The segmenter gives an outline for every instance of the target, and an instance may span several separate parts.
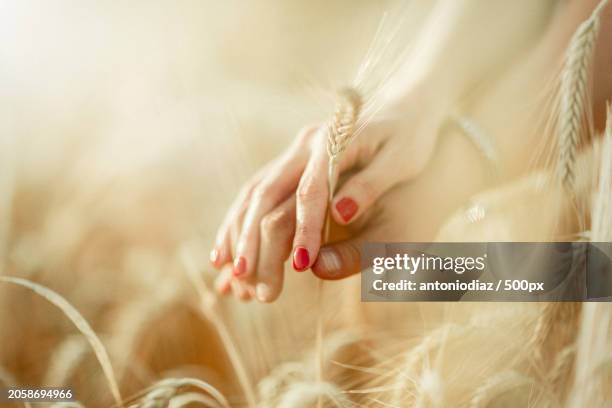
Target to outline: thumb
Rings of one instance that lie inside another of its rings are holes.
[[[321,248],[318,256],[311,269],[316,276],[325,280],[335,280],[342,279],[357,273],[361,271],[361,241],[353,240],[348,240],[327,245]]]
[[[348,239],[327,244],[321,247],[318,256],[311,268],[312,272],[318,277],[325,280],[336,280],[343,279],[360,272],[362,269],[361,261],[363,244],[366,242],[372,242],[387,238],[388,240],[388,230],[385,223],[377,223],[375,209],[370,209],[364,214],[362,218],[367,224],[362,226],[362,230]]]

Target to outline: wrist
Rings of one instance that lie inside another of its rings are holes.
[[[392,89],[385,97],[385,107],[383,115],[390,118],[396,118],[405,117],[407,113],[414,112],[420,117],[425,116],[435,116],[444,118],[450,111],[455,99],[447,87],[441,87],[436,79],[424,76],[422,77],[412,77]]]
[[[461,93],[461,82],[445,67],[432,66],[424,61],[412,62],[404,66],[398,73],[397,80],[394,87],[394,93],[392,103],[404,106],[414,104],[415,101],[426,108],[447,112],[455,104]]]

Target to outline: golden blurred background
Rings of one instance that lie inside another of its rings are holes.
[[[48,287],[68,300],[89,322],[107,348],[123,398],[134,396],[164,377],[197,377],[216,387],[234,407],[251,405],[228,353],[241,360],[260,406],[311,406],[313,392],[329,395],[328,406],[555,406],[570,394],[572,371],[560,358],[536,370],[531,341],[542,307],[528,304],[407,304],[361,305],[357,277],[328,285],[321,305],[326,327],[326,376],[334,385],[321,391],[313,381],[315,366],[312,355],[317,317],[314,276],[287,272],[286,288],[278,302],[268,305],[223,300],[213,308],[239,349],[231,351],[207,312],[202,313],[199,296],[185,270],[184,253],[209,284],[214,275],[206,261],[216,229],[238,188],[256,169],[283,150],[302,126],[325,119],[333,108],[328,94],[354,76],[384,15],[401,16],[401,41],[409,42],[432,5],[426,1],[322,1],[269,0],[253,2],[199,0],[110,2],[66,0],[0,0],[0,261],[3,275],[18,276]],[[101,369],[86,340],[56,308],[23,288],[3,284],[0,288],[0,382],[33,386],[71,386],[84,406],[111,406],[114,402]],[[499,141],[503,152],[526,146],[549,113],[545,91],[554,81],[560,49],[541,54],[536,41],[516,58],[517,69],[478,93],[479,102],[467,101],[464,110]],[[446,163],[407,190],[398,192],[397,206],[414,203],[408,239],[435,239],[441,226],[475,194],[491,186],[471,145],[456,129],[448,132],[435,163]],[[557,191],[541,197],[522,185],[505,189],[491,199],[508,212],[519,209],[507,195],[520,189],[520,197],[555,202]],[[486,239],[515,239],[539,237],[539,231],[517,231],[512,219],[492,225]],[[510,179],[525,169],[524,162],[505,163]],[[532,36],[541,33],[549,16],[542,14]],[[521,64],[521,54],[541,55]],[[462,230],[463,236],[474,237],[483,231]],[[457,237],[446,228],[442,236]],[[430,180],[440,180],[434,192]],[[609,369],[602,383],[610,384]]]

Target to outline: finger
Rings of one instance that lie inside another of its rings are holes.
[[[366,168],[349,178],[342,186],[336,194],[332,202],[332,215],[335,221],[342,225],[348,224],[358,218],[372,206],[379,198],[400,181],[399,172],[390,171],[390,164],[393,165],[395,159],[396,153],[388,149],[383,148],[380,152]]]
[[[317,256],[320,247],[322,231],[327,208],[328,192],[328,159],[325,147],[322,142],[317,148],[313,149],[313,153],[300,180],[296,195],[296,230],[293,245],[293,268],[297,271],[303,271],[310,268]]]
[[[282,289],[284,274],[284,263],[290,254],[292,246],[292,241],[295,231],[295,198],[293,195],[282,204],[263,218],[260,229],[261,237],[261,243],[257,271],[256,296],[259,301],[264,302],[272,302],[278,297]]]
[[[361,231],[359,235],[348,240],[337,242],[323,246],[320,251],[319,256],[313,265],[312,270],[315,275],[322,279],[331,280],[343,279],[361,271],[361,256],[362,246],[364,242],[373,242],[389,240],[397,237],[389,227],[375,219],[372,219],[372,224]]]
[[[226,268],[216,277],[215,282],[215,288],[219,294],[224,295],[228,295],[231,291],[231,286],[232,274],[230,268]]]
[[[236,242],[232,238],[232,233],[235,233],[236,221],[244,212],[253,191],[273,163],[269,163],[256,174],[240,191],[237,197],[232,203],[217,233],[214,247],[210,253],[210,260],[213,266],[218,269],[222,267],[226,263],[230,262],[233,257],[232,249],[232,242]]]
[[[257,256],[259,249],[260,233],[260,225],[263,217],[289,196],[295,189],[306,164],[308,155],[303,149],[296,148],[291,150],[269,171],[267,175],[254,190],[242,224],[242,228],[238,239],[234,261],[234,275],[242,279],[250,279],[255,274],[257,262]],[[312,128],[309,132],[315,132]]]
[[[236,250],[236,244],[241,230],[244,214],[257,187],[266,176],[275,169],[282,167],[284,163],[295,161],[298,156],[302,156],[302,166],[306,163],[305,154],[307,151],[306,147],[310,143],[310,139],[317,129],[318,125],[303,128],[298,134],[294,142],[286,152],[278,158],[270,162],[257,172],[253,177],[240,191],[237,197],[232,203],[217,233],[215,246],[210,253],[210,262],[218,269],[235,258]]]
[[[229,229],[229,235],[228,233],[229,241],[228,245],[229,247],[229,252],[231,256],[231,259],[235,259],[237,251],[237,244],[240,236],[243,223],[248,207],[248,202],[245,202],[244,206],[240,210],[238,214],[232,223]]]
[[[231,280],[231,288],[232,292],[238,300],[245,301],[245,302],[251,300],[251,295],[245,282],[243,282],[233,277]]]

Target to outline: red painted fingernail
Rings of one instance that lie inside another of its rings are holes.
[[[358,204],[351,198],[346,197],[339,200],[336,204],[336,209],[344,221],[345,222],[349,222],[352,218],[358,211]]]
[[[242,256],[240,256],[240,257],[234,260],[233,273],[234,276],[238,277],[244,275],[246,271],[246,259]]]
[[[306,270],[308,267],[310,262],[308,250],[304,247],[300,246],[294,250],[293,259],[293,267],[296,271],[300,272]]]
[[[214,248],[210,253],[210,262],[216,267],[220,266],[218,265],[220,254],[219,250],[216,248]]]

